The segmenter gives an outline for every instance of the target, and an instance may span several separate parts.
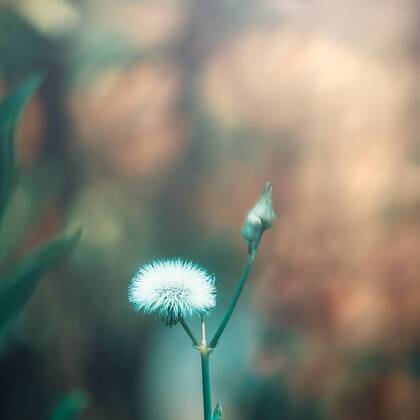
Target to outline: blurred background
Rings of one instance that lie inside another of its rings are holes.
[[[6,93],[37,71],[46,77],[23,117],[18,138],[19,185],[10,210],[5,243],[17,255],[63,228],[84,227],[84,234],[75,252],[44,278],[16,326],[13,338],[0,361],[0,419],[46,419],[60,397],[76,388],[86,399],[87,406],[80,416],[81,420],[151,420],[200,419],[202,412],[199,358],[180,327],[168,329],[157,320],[134,313],[127,302],[127,284],[136,267],[156,257],[180,256],[192,259],[216,275],[219,307],[209,320],[210,332],[215,328],[245,261],[246,248],[239,234],[243,218],[257,198],[266,180],[272,181],[274,206],[279,219],[274,229],[264,235],[256,265],[236,313],[212,359],[213,400],[222,402],[226,420],[419,420],[420,414],[420,143],[418,122],[420,117],[420,9],[416,0],[24,0],[0,0],[0,93]]]

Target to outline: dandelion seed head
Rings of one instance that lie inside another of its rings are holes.
[[[132,279],[129,286],[129,300],[133,305],[134,309],[148,313],[157,313],[163,321],[169,325],[175,325],[179,320],[189,318],[196,315],[202,316],[214,308],[216,301],[216,291],[213,276],[209,275],[205,270],[191,261],[179,259],[159,259],[140,267]]]

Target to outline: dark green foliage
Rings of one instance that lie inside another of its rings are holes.
[[[85,393],[81,390],[74,390],[65,396],[54,408],[48,420],[71,420],[76,419],[81,412],[85,409],[87,405],[88,399]]]
[[[11,267],[0,276],[0,344],[3,345],[14,322],[35,289],[43,273],[56,261],[74,248],[80,237],[81,231],[67,237],[57,238],[51,240],[32,251],[18,261]],[[20,119],[26,105],[41,82],[41,77],[35,76],[30,79],[19,88],[5,98],[0,105],[0,229],[4,213],[12,197],[15,184],[16,167],[14,145],[17,129]],[[8,238],[0,238],[4,241]]]
[[[50,267],[52,263],[72,250],[77,243],[82,232],[80,231],[68,237],[54,239],[31,252],[20,260],[12,269],[7,272],[5,276],[0,277],[0,335],[3,328],[10,325],[9,322],[13,320],[22,309],[37,285],[43,272]]]
[[[37,76],[30,79],[17,90],[4,99],[0,106],[0,223],[12,194],[14,185],[15,167],[15,149],[14,144],[18,123],[25,106],[34,92],[40,84],[41,78]]]

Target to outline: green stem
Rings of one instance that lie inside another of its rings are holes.
[[[212,409],[211,390],[210,377],[209,358],[209,354],[205,348],[200,351],[201,358],[202,374],[203,403],[204,413],[204,420],[211,420],[212,416]]]
[[[193,333],[183,318],[182,320],[181,318],[180,322],[182,326],[186,332],[187,334],[190,338],[192,342],[195,347],[198,347],[198,342]]]
[[[223,319],[215,334],[210,342],[209,347],[212,349],[216,347],[221,336],[233,312],[238,301],[244,286],[249,275],[255,258],[256,249],[253,250],[248,253],[248,259],[243,271],[240,279],[236,287],[233,295]]]

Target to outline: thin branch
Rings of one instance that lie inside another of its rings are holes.
[[[183,318],[182,320],[181,318],[180,322],[182,326],[191,340],[194,346],[198,348],[199,344],[193,333]]]
[[[206,339],[206,332],[204,319],[202,316],[201,321],[201,346],[206,347],[207,344]]]
[[[249,254],[247,262],[245,266],[241,277],[236,287],[233,295],[223,319],[214,336],[210,342],[209,347],[212,349],[216,347],[221,336],[235,308],[245,284],[248,277],[250,273],[254,260],[255,255],[255,251],[251,254]]]

